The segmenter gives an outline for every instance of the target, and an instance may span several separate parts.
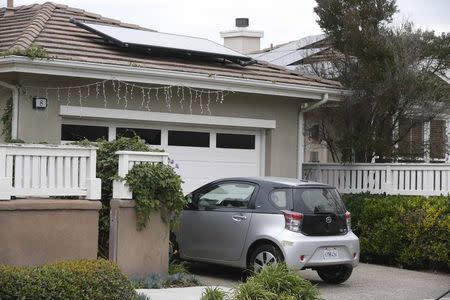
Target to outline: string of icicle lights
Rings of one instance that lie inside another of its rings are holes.
[[[113,100],[107,96],[108,88],[112,89],[115,100],[117,104],[124,103],[124,109],[127,109],[129,101],[140,101],[140,109],[151,111],[152,101],[157,102],[164,101],[169,112],[172,108],[172,101],[175,95],[182,110],[187,104],[192,114],[194,104],[198,103],[201,114],[207,113],[211,114],[210,107],[212,103],[223,103],[225,96],[233,92],[222,90],[211,90],[199,89],[178,85],[159,86],[153,87],[140,85],[119,80],[105,80],[83,85],[55,87],[47,87],[25,86],[20,87],[22,94],[28,97],[34,97],[36,96],[49,98],[50,95],[54,95],[61,104],[64,100],[66,105],[70,105],[74,100],[82,108],[83,102],[95,94],[95,99],[102,99],[105,108],[109,107],[107,102]]]

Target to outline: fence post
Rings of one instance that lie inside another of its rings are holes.
[[[7,176],[8,172],[7,167],[6,148],[4,147],[0,147],[0,200],[10,200],[11,196],[10,191],[12,183],[12,178],[8,177]]]
[[[392,173],[392,169],[390,165],[388,165],[385,170],[386,174],[386,177],[385,182],[382,182],[382,191],[383,191],[387,194],[392,194],[393,190]]]
[[[132,194],[129,190],[125,183],[125,182],[118,180],[114,180],[113,183],[113,199],[132,199]],[[126,176],[128,172],[129,164],[129,154],[117,153],[119,161],[118,162],[118,176],[122,178]]]
[[[87,164],[86,188],[87,190],[86,199],[92,200],[96,200],[101,199],[101,180],[100,178],[96,178],[96,149],[90,149],[89,152],[89,156]]]

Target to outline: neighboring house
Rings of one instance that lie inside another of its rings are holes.
[[[3,8],[0,12],[0,62],[0,111],[4,110],[8,99],[12,98],[12,138],[31,143],[59,143],[86,138],[92,140],[100,138],[114,139],[121,135],[129,135],[132,130],[154,147],[165,149],[177,164],[184,181],[184,191],[188,192],[209,181],[220,177],[261,175],[298,177],[301,172],[303,157],[303,120],[300,107],[314,107],[314,103],[339,100],[343,91],[337,82],[302,75],[279,66],[255,61],[248,57],[202,39],[165,34],[148,34],[154,31],[100,16],[86,11],[48,2],[49,3]],[[23,55],[32,56],[40,52],[41,46],[50,57],[32,59]],[[34,53],[23,53],[27,49],[35,49]],[[179,39],[186,41],[181,47]]]
[[[314,76],[318,74],[327,74],[331,76],[333,67],[329,60],[336,52],[327,38],[325,34],[304,37],[298,40],[275,46],[258,51],[253,52],[251,56],[259,61],[263,61],[295,70],[306,76]],[[397,145],[401,161],[432,162],[450,162],[449,149],[448,145],[450,134],[450,116],[446,114],[442,114],[432,121],[420,121],[414,120],[415,125],[411,128],[411,124],[412,120],[406,119],[400,120],[397,134],[406,137]],[[325,142],[320,139],[320,135],[317,116],[313,112],[305,116],[305,162],[331,162],[332,159]],[[442,79],[449,82],[450,73],[448,76]]]

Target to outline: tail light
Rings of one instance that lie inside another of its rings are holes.
[[[301,213],[294,212],[290,211],[284,210],[281,212],[283,212],[285,219],[285,228],[291,231],[296,232],[300,232],[301,227],[303,218],[305,216]]]
[[[345,218],[347,227],[347,231],[350,232],[351,230],[351,216],[350,212],[347,211],[345,214]]]

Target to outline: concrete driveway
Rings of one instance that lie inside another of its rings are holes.
[[[376,265],[364,264],[360,264],[354,271],[349,280],[343,284],[339,285],[332,285],[323,283],[314,271],[307,270],[298,272],[300,275],[310,280],[317,285],[323,297],[328,300],[359,299],[384,299],[395,300],[434,299],[450,289],[450,274],[437,274],[429,272],[420,272]],[[238,284],[241,279],[241,272],[237,270],[225,267],[202,264],[188,264],[190,271],[197,276],[203,285],[233,287]],[[444,298],[450,300],[450,294]]]

